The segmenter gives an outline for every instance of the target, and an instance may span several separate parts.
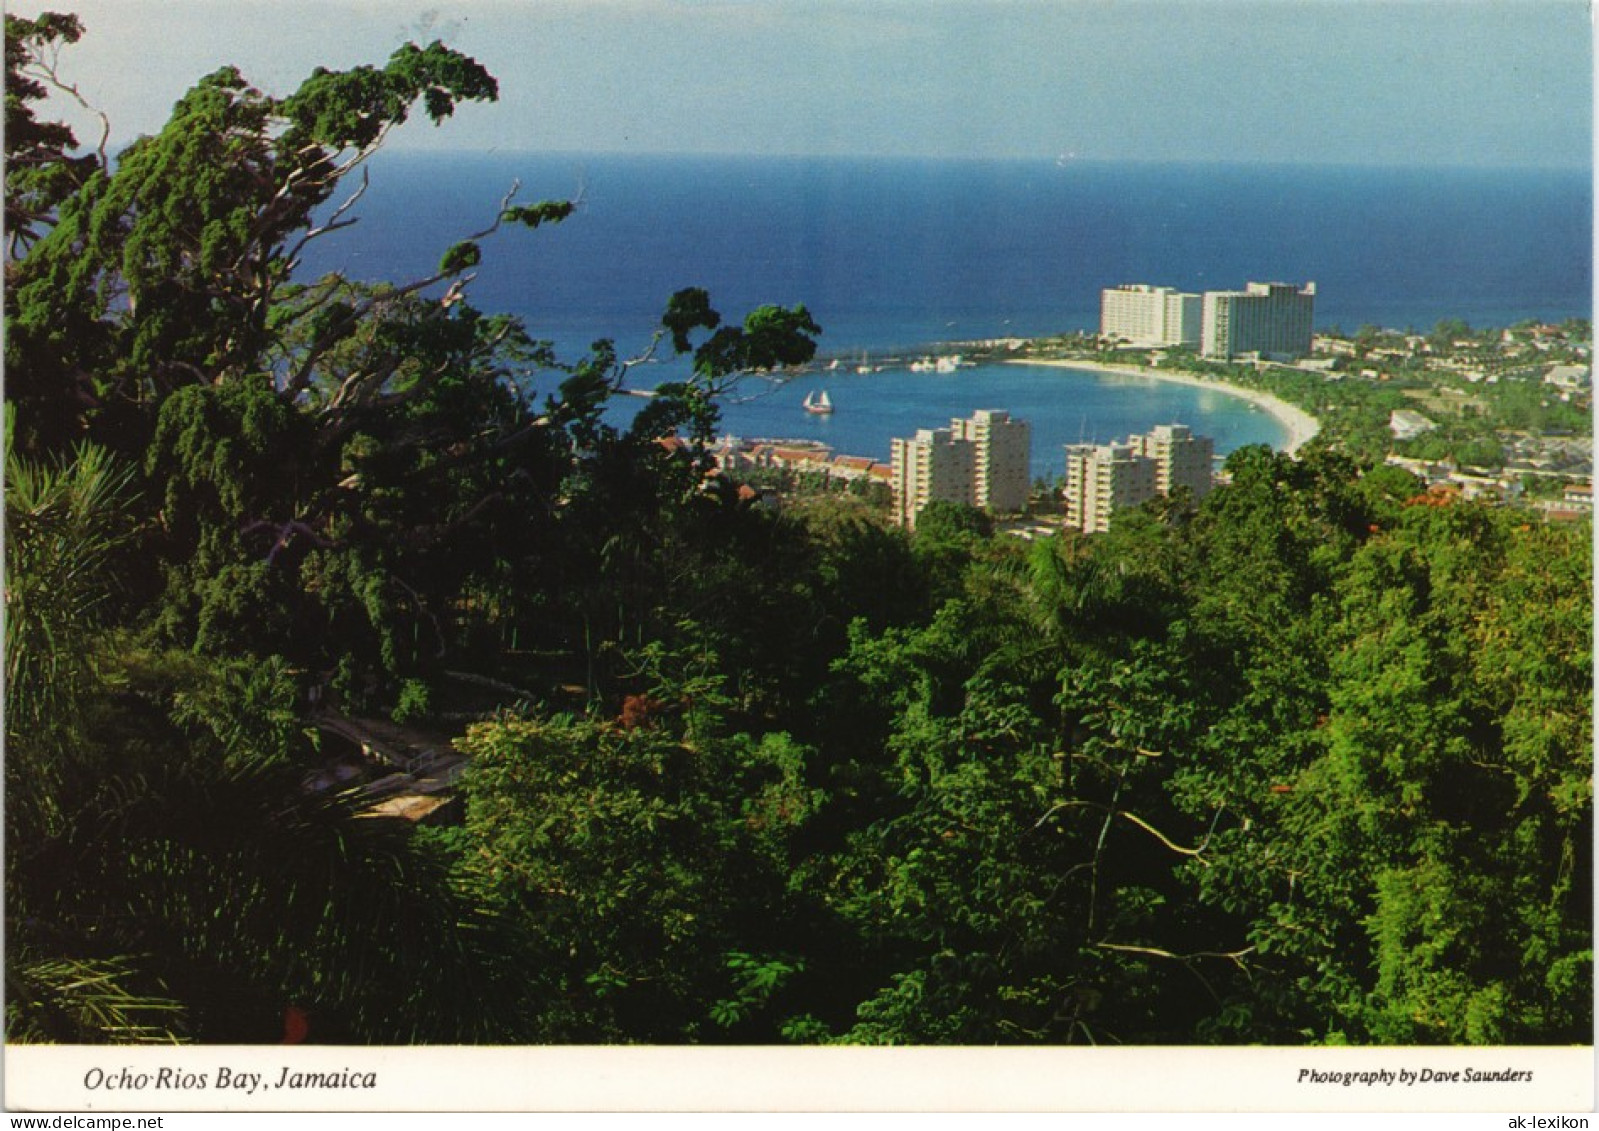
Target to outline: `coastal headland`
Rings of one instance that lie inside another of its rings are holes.
[[[1289,435],[1282,451],[1291,455],[1318,433],[1320,423],[1306,411],[1269,394],[1186,372],[1144,366],[1064,359],[1006,359],[1006,364],[1072,369],[1142,377],[1166,382],[1210,389],[1250,402],[1270,414],[1283,425]]]

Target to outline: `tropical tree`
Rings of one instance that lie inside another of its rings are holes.
[[[794,951],[797,908],[785,889],[791,839],[812,812],[819,796],[802,779],[806,751],[782,734],[723,737],[713,720],[727,705],[721,681],[702,667],[707,657],[673,657],[657,649],[645,663],[657,669],[650,693],[631,702],[618,719],[508,719],[475,727],[462,745],[474,758],[467,784],[472,873],[529,923],[534,959],[525,976],[532,986],[528,1008],[538,1040],[593,1042],[775,1040],[782,1015],[770,999],[804,964]]]
[[[495,82],[476,62],[437,44],[399,49],[385,67],[317,72],[288,98],[267,97],[226,67],[180,100],[167,127],[109,160],[70,157],[71,134],[33,119],[43,82],[8,86],[8,142],[29,172],[7,181],[7,214],[27,230],[7,271],[7,398],[14,457],[7,479],[8,913],[14,1035],[81,1040],[139,1036],[274,1040],[288,1007],[309,1014],[319,1039],[462,1040],[515,1036],[517,995],[496,982],[520,950],[514,923],[501,930],[492,895],[458,874],[448,845],[358,813],[366,801],[304,786],[319,754],[305,736],[305,691],[328,684],[334,704],[395,703],[412,672],[457,663],[497,627],[539,610],[545,581],[578,562],[541,563],[564,502],[608,465],[658,466],[656,434],[609,429],[601,410],[629,369],[604,347],[570,369],[559,394],[536,406],[517,381],[550,358],[512,319],[481,315],[463,298],[486,238],[505,224],[531,228],[570,216],[571,203],[502,204],[478,233],[447,250],[429,277],[384,287],[296,277],[304,246],[353,222],[368,159],[417,104],[437,124],[461,101],[494,98]],[[803,310],[758,309],[742,326],[724,326],[702,293],[675,303],[661,334],[695,355],[695,378],[658,399],[641,428],[710,427],[709,389],[741,366],[773,366],[808,357],[815,327]],[[78,38],[76,19],[7,20],[9,72],[25,76],[53,46]]]

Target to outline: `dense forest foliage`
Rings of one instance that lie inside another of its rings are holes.
[[[707,468],[719,389],[740,374],[806,361],[820,329],[803,308],[764,307],[724,323],[700,290],[664,296],[660,346],[692,357],[693,377],[664,388],[625,430],[605,412],[630,373],[608,344],[564,363],[516,320],[472,307],[471,274],[484,257],[544,224],[587,222],[570,202],[492,202],[430,277],[378,286],[296,271],[302,248],[352,222],[368,158],[418,107],[437,125],[462,101],[494,98],[495,79],[446,46],[403,47],[383,66],[319,72],[279,99],[223,68],[182,98],[166,128],[108,160],[39,115],[56,51],[83,32],[74,17],[6,18],[6,1015],[9,1040],[278,1042],[286,1032],[320,1042],[1573,1043],[1591,1038],[1591,530],[1429,495],[1409,476],[1319,445],[1295,458],[1252,447],[1231,456],[1225,488],[1121,517],[1110,534],[1027,542],[994,535],[980,513],[935,503],[910,535],[852,495],[817,496],[775,511]],[[433,828],[365,815],[362,791],[326,787],[327,717],[377,717],[450,734],[467,758],[461,820]],[[525,376],[555,370],[560,392],[534,402]]]

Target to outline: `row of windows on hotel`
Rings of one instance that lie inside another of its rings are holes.
[[[1201,294],[1183,293],[1169,287],[1132,284],[1102,290],[1100,334],[1103,338],[1126,341],[1140,347],[1186,346],[1198,349],[1204,357],[1226,359],[1248,354],[1290,359],[1309,355],[1311,348],[1315,283],[1307,283],[1303,288],[1290,284],[1249,282],[1243,291],[1212,291]]]
[[[1001,410],[980,410],[968,419],[953,419],[947,428],[921,430],[912,438],[895,438],[891,446],[891,485],[895,521],[912,528],[920,511],[931,501],[944,500],[973,506],[995,513],[1019,511],[1027,505],[1030,481],[1031,426]],[[1213,441],[1173,423],[1113,445],[1079,444],[1066,446],[1066,526],[1089,532],[1105,532],[1114,512],[1185,487],[1196,499],[1204,496],[1212,486]]]

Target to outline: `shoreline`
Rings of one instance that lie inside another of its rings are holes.
[[[1274,417],[1289,433],[1282,452],[1292,455],[1319,432],[1319,421],[1306,411],[1270,394],[1191,373],[1136,365],[1062,359],[1004,359],[1003,364],[1040,366],[1054,368],[1074,369],[1120,376],[1134,376],[1217,391],[1252,403]]]

